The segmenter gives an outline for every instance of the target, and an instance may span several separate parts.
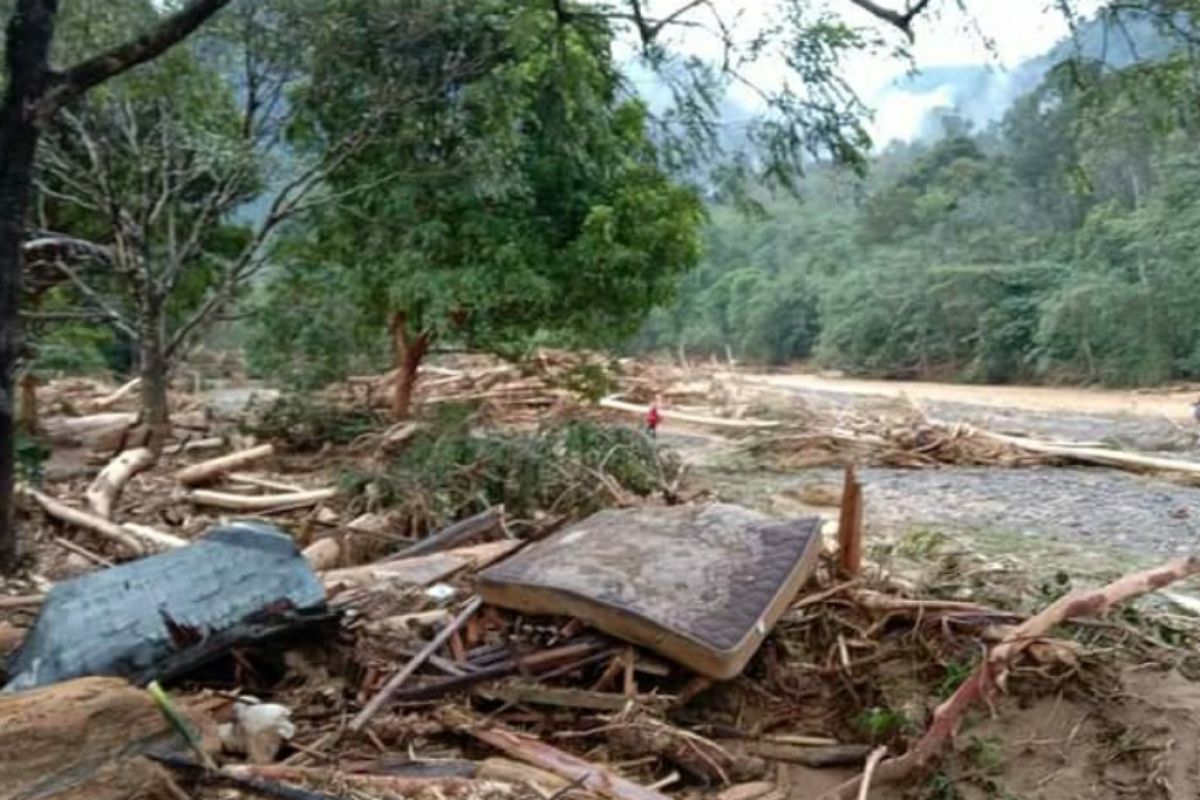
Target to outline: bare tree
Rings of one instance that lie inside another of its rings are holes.
[[[58,7],[57,0],[18,0],[7,27],[6,72],[7,86],[0,109],[0,248],[0,572],[15,568],[19,553],[13,510],[14,467],[14,421],[13,372],[20,350],[20,308],[26,209],[32,184],[34,162],[40,135],[57,110],[97,85],[140,64],[151,60],[185,38],[230,0],[193,0],[174,13],[164,17],[146,32],[61,71],[51,68],[50,53]]]

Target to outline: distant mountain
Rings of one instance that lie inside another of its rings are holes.
[[[1116,70],[1137,62],[1163,59],[1180,43],[1162,29],[1148,14],[1129,10],[1115,17],[1108,15],[1087,20],[1081,24],[1073,37],[1062,40],[1043,55],[1023,62],[1009,71],[988,65],[972,65],[933,67],[897,81],[876,101],[881,104],[909,102],[923,109],[923,121],[914,128],[917,138],[940,135],[941,129],[937,119],[947,111],[953,111],[981,128],[999,119],[1017,98],[1035,89],[1053,67],[1074,57],[1102,61]]]

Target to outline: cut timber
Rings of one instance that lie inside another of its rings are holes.
[[[148,694],[116,678],[84,678],[0,697],[0,800],[125,800],[132,797],[168,797],[166,774],[140,755],[153,749],[178,745],[178,737]],[[212,725],[197,712],[182,708],[190,724],[202,731],[211,731]]]
[[[968,710],[977,703],[991,703],[993,695],[1003,688],[1008,669],[1023,651],[1047,635],[1052,628],[1075,617],[1104,615],[1115,606],[1147,593],[1157,591],[1174,582],[1200,573],[1200,556],[1174,560],[1158,567],[1127,575],[1100,589],[1075,591],[1059,599],[1034,616],[1009,630],[1001,641],[987,653],[975,671],[935,710],[931,724],[919,741],[903,756],[880,762],[873,775],[875,785],[900,781],[930,765],[953,736]],[[849,800],[861,796],[860,789],[871,777],[865,774],[840,785],[823,796],[824,800]]]
[[[706,426],[745,430],[775,428],[780,426],[781,422],[770,420],[742,419],[722,418],[660,409],[660,415],[663,420],[697,424]],[[645,416],[649,410],[649,406],[622,401],[616,396],[611,396],[602,399],[598,404],[602,407]]]
[[[474,537],[489,533],[502,527],[504,519],[504,506],[498,505],[453,524],[433,535],[425,538],[385,560],[390,561],[428,554],[445,550],[462,544]]]
[[[98,475],[86,491],[86,498],[89,506],[97,516],[107,519],[111,519],[112,509],[124,486],[133,476],[151,466],[157,460],[152,449],[143,447],[124,451],[110,462]]]
[[[327,591],[331,593],[352,589],[380,586],[394,587],[425,586],[443,580],[464,569],[480,569],[501,559],[522,546],[522,542],[511,540],[479,545],[402,560],[378,562],[366,565],[329,571],[322,576]]]
[[[211,482],[230,472],[270,457],[275,452],[272,444],[266,444],[207,460],[180,470],[175,477],[182,486],[196,486]]]
[[[655,790],[630,781],[602,766],[581,759],[557,749],[533,737],[498,728],[481,728],[467,731],[475,738],[517,759],[565,778],[581,787],[613,800],[667,800],[667,796]]]
[[[193,490],[186,493],[183,498],[196,505],[214,507],[232,511],[251,512],[263,512],[285,510],[319,504],[336,496],[338,489],[331,487],[306,492],[248,496],[208,490]]]

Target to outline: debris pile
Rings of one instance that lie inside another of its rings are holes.
[[[1168,676],[1200,669],[1200,623],[1184,616],[1101,617],[1115,607],[1200,571],[1194,558],[1131,574],[1098,588],[1013,586],[1026,574],[956,553],[932,570],[907,573],[901,559],[863,547],[861,494],[848,481],[837,545],[823,540],[816,519],[774,520],[740,507],[684,502],[679,471],[634,429],[611,435],[585,419],[523,431],[481,431],[474,415],[456,428],[438,428],[425,419],[343,448],[297,453],[209,423],[147,460],[136,441],[87,445],[106,466],[24,491],[56,527],[40,530],[40,544],[75,559],[74,568],[6,585],[20,596],[0,596],[0,653],[11,650],[0,707],[0,797],[120,798],[134,784],[165,796],[326,798],[401,797],[781,800],[786,797],[856,798],[890,783],[905,788],[961,768],[967,782],[979,779],[966,746],[952,738],[974,709],[1002,718],[1039,699],[1069,697],[1087,712],[1070,739],[1110,748],[1115,737],[1102,723],[1126,704],[1120,658]],[[754,446],[865,463],[993,463],[1035,452],[1001,437],[919,419],[845,414],[832,420],[801,408],[806,424],[771,431]],[[462,363],[442,386],[428,373],[426,402],[506,389],[478,401],[519,428],[537,416],[531,397],[557,393],[581,362],[547,354],[543,363],[487,383],[490,365]],[[1198,733],[1193,715],[1148,732],[1138,746],[1184,797],[1200,789],[1170,742]],[[627,372],[604,392],[611,410],[645,401],[646,387],[694,403],[689,376]],[[743,397],[699,417],[762,432],[771,421],[739,417]],[[72,408],[94,408],[95,386],[68,391]],[[336,459],[354,478],[327,485]],[[1102,771],[1111,758],[1087,758],[1080,769]],[[195,454],[186,443],[209,438],[218,443]],[[253,519],[229,523],[227,511]]]
[[[863,780],[876,786],[924,774],[951,752],[948,738],[972,706],[1000,708],[1008,694],[1022,698],[1060,691],[1065,684],[1082,693],[1096,690],[1086,674],[1092,650],[1111,647],[1129,635],[1122,623],[1078,628],[1074,640],[1051,637],[1051,629],[1080,614],[1093,614],[1197,572],[1196,560],[1183,560],[1123,578],[1100,590],[1075,591],[1030,617],[1009,597],[946,600],[872,563],[857,576],[839,575],[832,558],[817,559],[820,540],[803,520],[778,524],[735,506],[647,507],[603,512],[531,545],[505,536],[498,508],[372,563],[318,571],[322,606],[341,621],[299,636],[277,636],[297,627],[255,627],[264,620],[251,607],[277,614],[311,606],[311,585],[291,602],[264,604],[256,593],[297,568],[288,559],[255,569],[251,582],[231,577],[237,569],[200,574],[181,562],[228,537],[282,541],[296,560],[294,544],[262,530],[217,532],[182,550],[142,559],[57,586],[19,653],[9,689],[21,688],[29,664],[89,660],[99,648],[54,621],[58,593],[77,598],[97,581],[163,597],[185,597],[187,582],[225,574],[229,582],[209,593],[222,599],[210,615],[165,598],[157,608],[122,609],[106,600],[95,608],[108,626],[146,632],[158,626],[171,644],[138,663],[148,670],[98,669],[144,682],[156,674],[169,679],[182,722],[150,724],[166,750],[141,745],[149,732],[135,725],[105,740],[83,739],[79,754],[49,767],[25,748],[0,754],[6,775],[33,776],[14,786],[16,795],[57,781],[77,781],[92,797],[120,796],[105,792],[115,764],[137,761],[146,774],[200,788],[242,791],[244,796],[658,797],[856,797]],[[86,677],[0,696],[0,719],[7,734],[52,724],[27,710],[30,703],[62,703],[65,693],[86,692],[91,704],[137,705],[129,684]],[[1143,633],[1139,660],[1180,663],[1176,649],[1195,645],[1200,630],[1175,623],[1175,646]],[[216,611],[241,607],[240,636],[228,637]],[[118,570],[147,569],[145,581],[127,580]],[[66,630],[52,641],[36,632]]]

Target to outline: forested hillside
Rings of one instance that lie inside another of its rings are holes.
[[[997,123],[980,130],[950,111],[941,116],[938,135],[921,144],[892,145],[878,155],[865,178],[819,169],[808,176],[798,198],[763,193],[761,215],[720,203],[711,208],[702,265],[682,281],[676,303],[656,312],[634,344],[640,350],[666,349],[775,363],[815,357],[824,365],[862,374],[989,381],[1070,381],[1133,385],[1200,377],[1200,154],[1196,142],[1194,78],[1183,55],[1114,66],[1099,59],[1072,58],[1051,70],[1036,89],[1018,99]]]

